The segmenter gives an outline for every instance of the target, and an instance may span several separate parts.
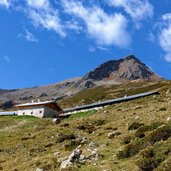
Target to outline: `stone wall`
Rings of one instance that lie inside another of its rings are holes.
[[[45,106],[44,109],[44,117],[50,117],[55,118],[59,116],[59,112],[50,108],[49,108]]]
[[[25,115],[34,116],[42,118],[44,115],[44,106],[30,106],[32,107],[28,107],[23,109],[19,109],[18,111],[18,115]]]

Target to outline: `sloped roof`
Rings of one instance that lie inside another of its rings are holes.
[[[118,103],[131,100],[138,98],[139,98],[152,95],[157,94],[159,93],[156,91],[152,91],[154,92],[147,92],[134,95],[130,96],[127,96],[115,99],[112,99],[104,101],[91,104],[87,105],[79,106],[67,109],[64,109],[63,111],[64,113],[76,111],[87,109],[91,109],[91,108],[104,106],[114,104],[114,103]]]
[[[57,109],[61,111],[62,111],[62,110],[55,100],[50,100],[52,101],[40,101],[28,103],[20,104],[16,105],[17,108],[23,108],[35,106],[47,106],[52,105],[56,106]]]

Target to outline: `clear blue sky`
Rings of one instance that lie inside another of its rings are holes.
[[[98,65],[108,60],[121,58],[129,54],[133,54],[152,69],[155,72],[167,79],[171,79],[171,0],[79,0],[0,0],[0,88],[19,88],[30,87],[40,85],[44,85],[61,81],[69,78],[82,76],[89,71]]]

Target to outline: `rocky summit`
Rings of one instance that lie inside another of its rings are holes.
[[[150,70],[147,66],[134,56],[130,55],[128,56],[118,60],[111,60],[104,63],[98,66],[98,67],[91,71],[81,78],[75,78],[61,82],[44,86],[36,86],[31,88],[27,88],[10,90],[4,90],[0,89],[0,109],[5,110],[12,107],[14,104],[19,103],[27,102],[33,100],[39,99],[41,100],[58,99],[58,100],[66,98],[71,97],[84,90],[98,86],[111,85],[116,85],[135,80],[141,80],[158,81],[162,78]]]
[[[86,80],[87,80],[91,79],[95,81],[100,81],[104,80],[107,81],[114,80],[119,82],[123,82],[125,80],[135,80],[139,79],[148,80],[161,80],[161,77],[160,77],[149,69],[148,67],[133,55],[130,55],[126,57],[118,60],[114,60],[108,61],[100,65],[92,71],[87,74],[82,78]]]

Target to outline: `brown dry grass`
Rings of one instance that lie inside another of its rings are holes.
[[[171,82],[163,82],[158,85],[149,83],[150,88],[153,84],[154,89],[160,89],[160,95],[152,96],[147,97],[131,101],[113,105],[103,109],[89,116],[63,120],[59,125],[54,125],[50,119],[22,118],[18,119],[18,117],[0,117],[0,128],[4,129],[7,127],[19,124],[25,120],[24,124],[14,127],[14,129],[7,129],[0,133],[0,166],[5,171],[14,170],[23,171],[35,171],[37,167],[43,167],[50,171],[54,171],[59,170],[59,163],[57,159],[67,157],[75,146],[72,144],[70,139],[67,139],[61,142],[58,142],[58,137],[60,133],[65,134],[73,134],[76,136],[86,137],[88,142],[82,145],[83,154],[88,155],[87,147],[90,142],[94,141],[97,143],[100,156],[98,161],[94,161],[81,166],[75,165],[70,170],[90,171],[88,170],[97,171],[107,170],[112,171],[119,171],[123,170],[130,171],[138,171],[137,162],[141,154],[139,153],[132,157],[124,159],[117,159],[118,151],[124,149],[126,145],[123,142],[124,138],[128,136],[133,136],[136,130],[128,130],[129,126],[134,122],[143,123],[146,125],[156,122],[160,122],[167,123],[167,117],[171,116],[171,94],[165,94],[167,90],[171,88]],[[108,139],[107,134],[116,130],[122,134],[112,139]],[[85,129],[78,129],[78,126],[85,126],[89,125],[89,128]],[[65,148],[67,144],[72,145],[71,148]],[[143,87],[148,90],[148,86],[143,85]],[[169,138],[164,144],[171,141]],[[59,151],[58,155],[54,154]],[[136,86],[140,88],[140,84]],[[112,88],[109,92],[113,92]],[[169,156],[165,161],[169,160]],[[93,131],[86,131],[90,129]],[[119,87],[120,90],[123,87]],[[162,141],[158,142],[162,144]],[[160,164],[164,166],[164,163]]]

